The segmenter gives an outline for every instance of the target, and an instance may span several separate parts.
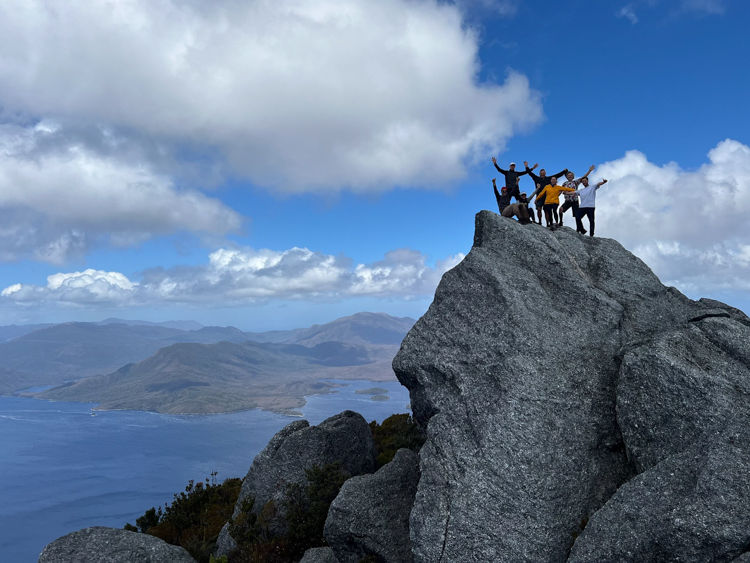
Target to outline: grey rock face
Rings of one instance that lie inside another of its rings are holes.
[[[750,544],[750,434],[746,418],[736,419],[723,429],[709,432],[687,450],[666,459],[621,487],[611,500],[595,514],[573,547],[568,563],[620,562],[647,563],[677,562],[686,563],[729,562],[740,556]]]
[[[356,563],[366,556],[373,556],[378,561],[389,563],[409,563],[413,561],[409,536],[409,521],[419,480],[419,460],[417,454],[407,449],[400,449],[392,461],[373,474],[348,479],[329,509],[324,535],[340,563]]]
[[[664,333],[630,349],[625,353],[620,371],[617,392],[618,419],[630,456],[639,472],[643,471],[672,455],[680,452],[706,429],[721,425],[736,414],[750,422],[750,362],[741,356],[750,349],[750,327],[731,318],[710,317],[688,323],[687,327]]]
[[[371,473],[375,468],[375,447],[368,424],[360,414],[350,411],[345,411],[327,419],[317,426],[311,426],[304,420],[293,422],[277,433],[262,452],[256,456],[244,480],[234,513],[234,517],[239,516],[244,499],[255,497],[253,512],[260,513],[266,504],[273,501],[278,517],[269,521],[269,529],[272,534],[284,534],[287,530],[283,517],[283,503],[288,485],[293,484],[307,485],[306,469],[341,461],[343,469],[352,475]],[[215,554],[223,555],[236,546],[230,536],[226,525],[220,534]]]
[[[57,539],[45,547],[39,558],[39,563],[195,563],[194,559],[181,547],[170,545],[153,536],[119,529],[100,527],[91,527],[74,532]]]
[[[314,548],[306,551],[300,563],[339,563],[330,547],[324,547],[320,548]]]
[[[684,453],[710,435],[732,410],[746,413],[750,350],[746,333],[750,322],[740,311],[711,300],[692,301],[673,288],[664,287],[648,267],[614,240],[582,237],[569,228],[551,232],[534,225],[524,226],[485,210],[477,215],[474,246],[462,263],[444,275],[431,306],[406,337],[393,365],[399,380],[410,390],[413,413],[429,438],[420,453],[421,477],[411,518],[411,538],[416,563],[445,561],[566,562],[574,541],[586,523],[633,477]],[[642,530],[656,546],[666,533],[654,518]],[[619,534],[617,521],[610,519],[611,535]],[[597,544],[591,523],[584,534]],[[702,467],[720,467],[703,456]],[[739,523],[741,510],[728,517]],[[603,556],[596,561],[620,561]]]

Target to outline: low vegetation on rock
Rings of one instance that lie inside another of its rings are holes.
[[[211,557],[222,525],[230,521],[230,533],[239,546],[223,560],[227,563],[295,563],[301,559],[307,549],[327,546],[323,531],[330,506],[344,483],[350,476],[339,461],[321,466],[314,466],[306,469],[307,485],[287,484],[282,507],[272,500],[266,503],[259,512],[254,510],[255,497],[244,499],[239,516],[231,518],[243,481],[237,477],[217,484],[190,481],[183,492],[174,495],[174,501],[163,508],[150,508],[132,524],[126,524],[125,529],[155,536],[171,544],[181,546],[200,563],[212,563],[224,559]],[[406,447],[418,453],[425,439],[410,414],[394,414],[379,424],[375,421],[369,423],[377,453],[377,468],[381,467],[393,459],[398,449]],[[281,517],[285,520],[287,532],[280,535],[270,532],[269,523]]]

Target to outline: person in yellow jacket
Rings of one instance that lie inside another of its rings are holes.
[[[559,205],[559,198],[561,193],[566,192],[572,192],[576,189],[557,185],[557,178],[553,176],[550,180],[550,184],[545,188],[542,195],[545,197],[543,209],[544,210],[547,226],[550,230],[554,230],[555,226],[553,219],[553,212],[556,212]]]

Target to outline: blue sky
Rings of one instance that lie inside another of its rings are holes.
[[[567,167],[579,173],[596,163],[592,177],[611,180],[597,200],[597,235],[614,237],[646,261],[663,281],[693,297],[710,296],[750,311],[750,153],[748,93],[750,49],[745,37],[750,5],[739,0],[542,1],[468,0],[447,3],[428,0],[284,0],[274,1],[127,0],[66,3],[64,11],[53,1],[0,2],[0,324],[100,319],[111,316],[152,320],[184,319],[256,330],[307,326],[366,309],[416,317],[425,312],[440,276],[470,250],[475,212],[495,207],[490,181],[496,174],[490,160],[538,163],[551,172]]]

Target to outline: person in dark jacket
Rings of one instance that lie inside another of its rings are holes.
[[[511,197],[510,190],[506,187],[502,187],[499,193],[496,184],[496,178],[492,179],[493,188],[499,209],[499,213],[502,214],[505,208],[509,206],[511,202]]]
[[[503,170],[498,166],[496,157],[492,157],[492,161],[495,167],[505,178],[505,186],[509,189],[511,197],[515,197],[518,200],[520,193],[518,186],[518,179],[523,175],[527,174],[527,171],[521,172],[517,172],[515,163],[510,163],[509,170]]]
[[[535,201],[539,224],[542,224],[542,217],[544,201],[543,191],[550,183],[552,176],[547,176],[545,169],[541,169],[539,175],[534,174],[533,170],[538,166],[538,162],[531,168],[528,167],[528,162],[524,160],[525,171],[534,181],[535,186],[541,186],[542,190],[538,195]],[[567,168],[553,176],[558,178],[568,173],[568,169]],[[555,216],[555,220],[557,223],[557,216]]]

